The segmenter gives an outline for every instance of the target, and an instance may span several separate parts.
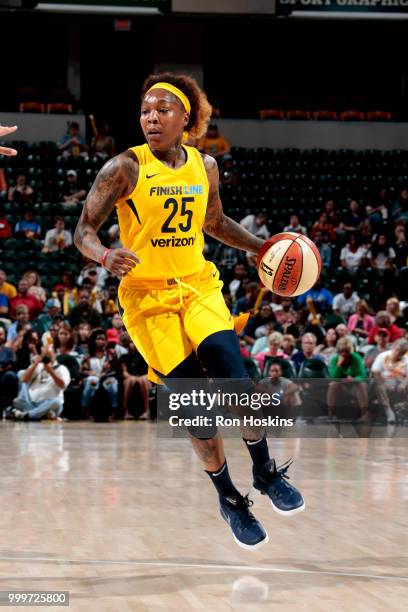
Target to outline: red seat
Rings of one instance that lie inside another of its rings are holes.
[[[330,110],[319,110],[313,112],[313,119],[318,120],[337,120],[337,115],[336,111]]]
[[[297,109],[295,110],[288,110],[286,113],[286,118],[290,120],[309,120],[311,117],[311,112],[309,111]]]
[[[366,119],[369,121],[391,121],[392,119],[392,113],[387,111],[368,111],[366,114]]]
[[[45,111],[45,104],[41,102],[33,101],[28,101],[24,102],[20,102],[19,105],[19,112],[29,112],[44,113]]]
[[[73,111],[73,106],[71,103],[61,102],[53,102],[47,104],[47,112],[50,113],[72,113]]]
[[[340,119],[344,121],[363,121],[365,117],[363,112],[356,110],[345,110],[347,111],[342,111],[340,114]]]
[[[285,115],[283,110],[275,109],[263,109],[259,111],[260,120],[261,119],[278,119],[280,120],[285,118]]]

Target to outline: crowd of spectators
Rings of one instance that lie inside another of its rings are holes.
[[[6,417],[18,420],[28,420],[72,418],[92,418],[96,420],[142,418],[150,418],[151,385],[147,378],[147,366],[129,338],[117,309],[117,281],[93,262],[87,261],[76,279],[67,271],[62,274],[60,283],[47,295],[36,272],[28,271],[21,279],[16,287],[8,283],[6,273],[0,269],[0,398],[1,409]]]
[[[325,377],[329,382],[325,391],[323,414],[332,419],[336,414],[340,397],[348,383],[353,383],[351,397],[361,421],[372,418],[372,383],[379,389],[378,396],[385,420],[395,422],[394,403],[402,402],[408,381],[407,335],[408,325],[408,297],[404,289],[404,275],[408,270],[408,246],[406,232],[408,217],[408,189],[402,188],[397,197],[383,189],[367,204],[354,199],[341,206],[331,199],[323,203],[313,218],[293,212],[285,218],[270,215],[267,208],[247,212],[239,221],[248,231],[264,239],[280,231],[295,231],[310,236],[318,246],[323,262],[321,278],[310,291],[295,299],[279,297],[260,286],[254,253],[245,253],[208,239],[204,254],[219,266],[224,282],[224,298],[234,317],[247,313],[250,318],[239,335],[242,355],[253,378],[271,377],[271,385],[280,385],[290,408],[301,411],[305,395],[300,383],[292,382],[312,373],[318,378]],[[7,282],[6,273],[0,269],[0,403],[5,415],[16,419],[61,418],[148,418],[154,389],[147,379],[147,367],[126,332],[118,312],[116,280],[93,262],[85,261],[82,270],[62,272],[60,282],[45,291],[34,262],[14,285]],[[72,234],[65,226],[63,214],[55,216],[54,227],[43,230],[32,209],[35,193],[26,188],[25,176],[20,175],[15,186],[4,192],[7,199],[27,206],[23,218],[13,226],[0,210],[0,241],[12,237],[41,240],[44,254],[72,248]],[[240,181],[228,142],[211,126],[200,148],[219,146],[221,193]],[[89,155],[88,147],[81,142],[78,126],[72,125],[59,145],[68,165],[73,156]],[[67,170],[63,206],[79,202],[87,195],[76,170]],[[104,160],[114,151],[114,142],[106,126],[92,144]],[[105,243],[113,248],[120,245],[119,226],[114,222],[105,233]],[[47,393],[30,392],[42,383]]]

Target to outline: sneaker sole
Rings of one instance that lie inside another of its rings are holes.
[[[241,548],[252,551],[260,548],[265,545],[269,542],[269,537],[267,533],[266,532],[266,537],[255,545],[248,545],[243,543],[238,540],[234,534],[232,534],[235,541],[238,545]]]
[[[283,516],[292,516],[304,511],[306,506],[304,500],[302,505],[298,507],[291,510],[287,511],[282,510],[276,506],[273,502],[267,495],[267,494],[263,492],[256,488],[252,485],[250,491],[252,494],[255,492],[259,495],[268,497],[268,498],[274,511],[279,514]]]
[[[292,516],[304,511],[305,509],[305,503],[304,503],[300,506],[291,510],[285,511],[280,509],[275,505],[271,499],[270,498],[270,502],[274,511],[283,516]]]

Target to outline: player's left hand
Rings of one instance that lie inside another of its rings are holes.
[[[16,131],[17,130],[17,126],[0,126],[0,137],[5,136]],[[4,147],[0,146],[0,154],[2,155],[9,156],[13,156],[17,155],[17,150],[16,150],[12,148]]]

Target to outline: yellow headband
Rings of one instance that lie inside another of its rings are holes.
[[[151,87],[146,93],[146,94],[155,89],[164,89],[170,92],[178,98],[182,103],[187,113],[190,113],[191,109],[191,105],[187,97],[181,90],[174,86],[168,83],[164,82],[158,82]]]

